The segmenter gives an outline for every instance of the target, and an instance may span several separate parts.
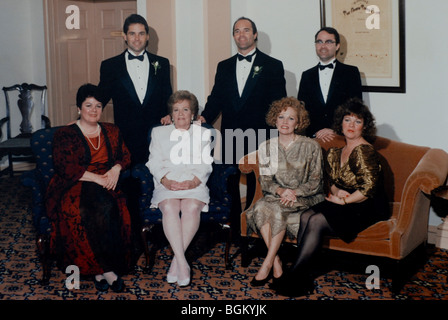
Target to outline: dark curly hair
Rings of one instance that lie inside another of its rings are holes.
[[[295,110],[298,118],[298,123],[297,128],[294,132],[297,134],[303,134],[305,130],[310,124],[308,113],[303,102],[293,97],[285,97],[272,103],[268,112],[266,116],[266,122],[269,126],[276,127],[277,118],[281,112],[289,107]]]
[[[81,109],[82,105],[83,102],[88,98],[92,97],[102,103],[103,107],[103,110],[105,104],[101,101],[101,97],[99,89],[97,86],[90,83],[86,83],[86,84],[81,85],[77,92],[76,99],[76,104],[79,109]]]
[[[371,143],[375,140],[376,136],[376,128],[375,119],[368,107],[364,103],[361,99],[357,98],[351,98],[345,103],[339,106],[335,112],[333,129],[338,135],[343,135],[342,129],[342,125],[343,119],[346,115],[353,115],[360,119],[362,119],[364,123],[362,135],[364,139]]]

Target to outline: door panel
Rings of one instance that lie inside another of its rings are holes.
[[[76,94],[79,86],[88,82],[98,85],[100,64],[103,60],[121,53],[126,47],[122,35],[122,26],[127,16],[136,12],[136,1],[104,1],[85,0],[81,1],[59,0],[45,0],[46,16],[46,37],[47,41],[48,97],[49,113],[53,126],[70,123],[77,119]],[[79,9],[80,25],[79,29],[67,29],[66,21],[72,13],[66,13],[66,8],[70,5],[76,5]],[[113,122],[113,109],[110,103],[104,110],[101,121]]]

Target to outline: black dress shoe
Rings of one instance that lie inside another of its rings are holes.
[[[250,283],[252,287],[258,287],[263,286],[272,278],[273,274],[272,269],[265,279],[259,280],[258,280],[254,277],[251,281]]]
[[[269,288],[273,290],[275,290],[280,286],[282,285],[285,278],[285,273],[284,273],[279,277],[278,278],[274,277],[273,276],[272,281],[269,285]]]
[[[312,294],[315,288],[314,283],[314,279],[310,277],[306,276],[296,277],[298,276],[289,275],[289,276],[282,277],[281,283],[280,281],[275,288],[276,294],[291,297],[298,297]]]
[[[110,285],[110,287],[114,292],[119,293],[123,291],[125,287],[124,281],[119,277]]]
[[[94,282],[95,288],[99,291],[107,291],[109,287],[109,285],[105,279],[98,281],[95,279],[94,278]]]

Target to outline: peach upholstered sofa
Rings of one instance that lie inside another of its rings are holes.
[[[327,238],[323,246],[329,249],[353,253],[389,258],[397,262],[393,281],[392,290],[399,291],[403,284],[398,278],[400,272],[398,267],[400,262],[418,247],[426,244],[428,236],[428,222],[430,207],[430,194],[433,189],[443,184],[446,180],[448,172],[448,155],[444,150],[406,144],[381,137],[378,137],[373,145],[380,154],[384,175],[385,188],[389,198],[391,211],[390,219],[376,223],[360,233],[353,242],[347,243],[337,238]],[[259,237],[255,232],[248,235],[246,220],[246,210],[241,215],[242,254],[243,266],[247,266],[250,262],[247,258],[247,243],[248,237]],[[258,181],[259,173],[257,162],[257,152],[253,152],[240,160],[239,169],[243,173],[255,172]],[[339,136],[330,143],[320,142],[324,152],[331,147],[344,145],[344,138]],[[259,183],[257,183],[254,199],[249,208],[262,196],[262,191]],[[295,243],[295,239],[286,238],[284,242],[291,242]]]

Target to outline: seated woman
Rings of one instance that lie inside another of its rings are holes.
[[[260,167],[260,182],[264,195],[247,213],[247,222],[250,229],[260,233],[266,244],[268,252],[257,274],[251,282],[251,286],[261,286],[268,282],[273,275],[274,281],[282,276],[283,271],[281,262],[277,252],[287,231],[290,236],[296,237],[300,214],[314,205],[324,200],[323,189],[323,159],[320,145],[314,140],[301,135],[309,124],[308,115],[303,103],[295,98],[289,97],[274,102],[269,111],[266,118],[269,125],[274,126],[278,129],[279,136],[266,141],[260,145],[258,152]]]
[[[190,268],[185,257],[185,252],[199,228],[201,211],[208,211],[209,191],[206,184],[211,173],[213,160],[210,154],[211,131],[196,124],[192,124],[198,113],[198,102],[196,97],[188,91],[176,91],[168,100],[169,113],[172,118],[172,124],[153,128],[151,135],[151,142],[149,148],[150,153],[147,166],[154,178],[155,186],[151,203],[153,207],[159,207],[162,213],[162,222],[164,233],[172,248],[174,256],[166,278],[169,283],[176,283],[180,286],[186,286],[190,284]]]
[[[388,217],[388,203],[386,199],[382,178],[382,171],[378,154],[370,143],[374,141],[376,130],[374,118],[367,106],[358,98],[350,100],[338,108],[335,114],[335,131],[345,136],[346,145],[341,148],[329,148],[326,159],[330,191],[324,202],[318,204],[302,214],[300,220],[300,225],[297,237],[298,249],[297,257],[290,273],[283,278],[277,289],[277,293],[292,296],[298,296],[308,294],[314,290],[314,281],[310,273],[310,262],[321,247],[323,237],[329,235],[338,237],[347,242],[354,240],[358,233],[375,223]]]
[[[130,165],[130,154],[117,127],[109,123],[99,123],[104,105],[98,99],[97,87],[91,84],[85,84],[78,89],[76,101],[80,118],[77,122],[59,129],[55,133],[53,143],[53,154],[55,173],[48,186],[46,197],[46,205],[52,228],[50,245],[52,253],[56,254],[61,266],[76,265],[83,276],[94,276],[95,287],[102,292],[110,288],[118,293],[124,289],[124,283],[120,276],[129,270],[131,262],[130,216],[123,193],[116,189],[120,172]]]

